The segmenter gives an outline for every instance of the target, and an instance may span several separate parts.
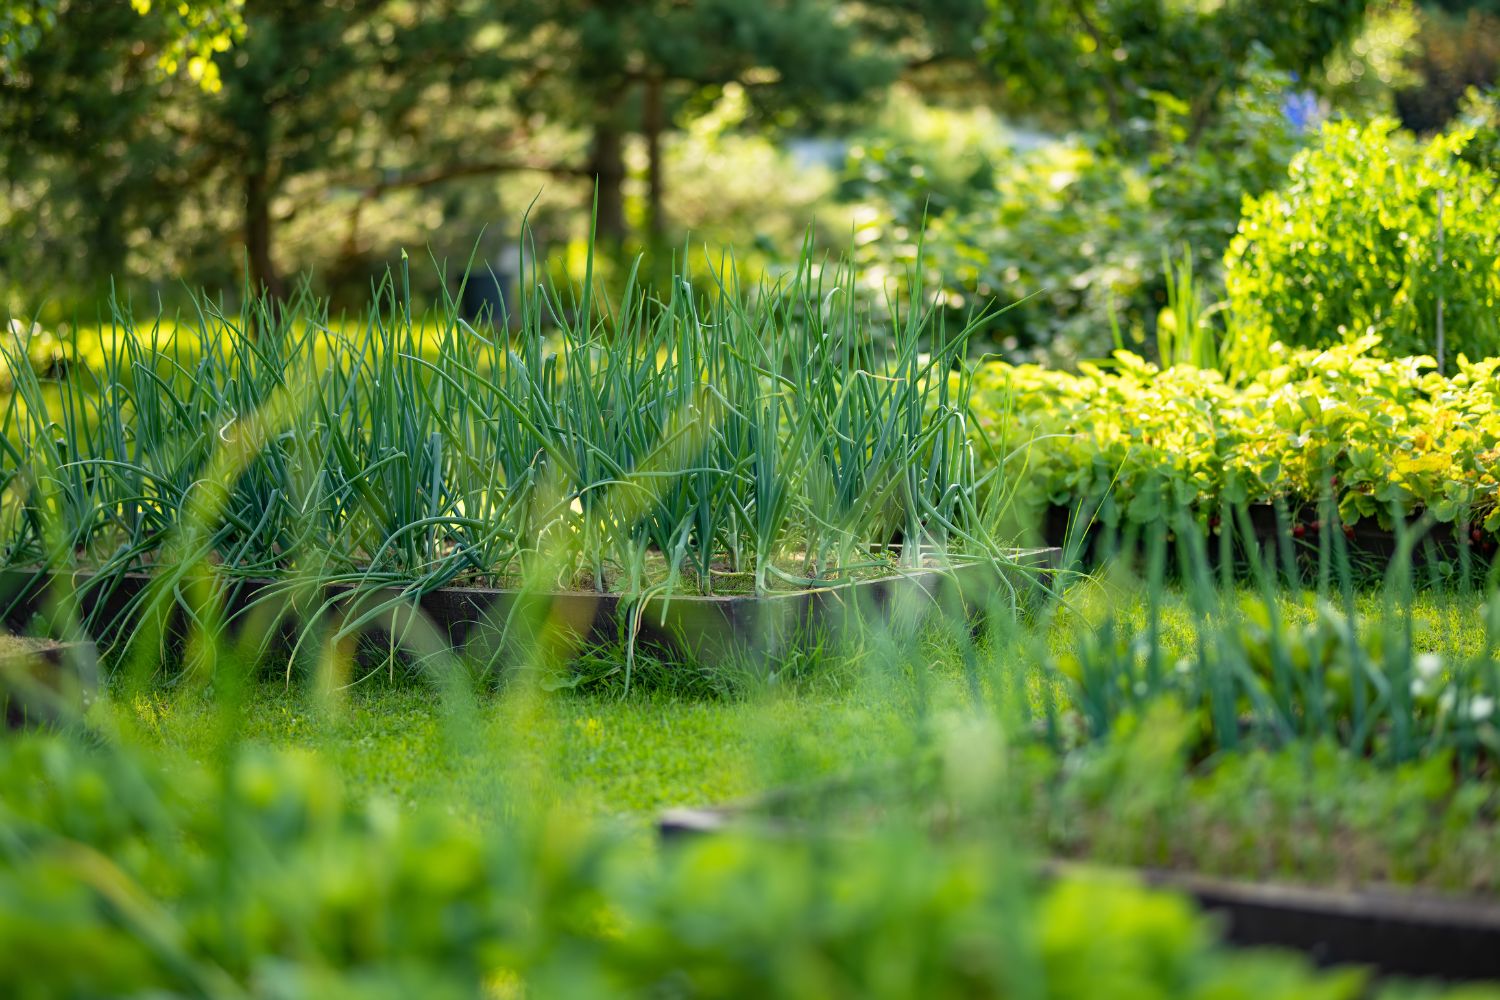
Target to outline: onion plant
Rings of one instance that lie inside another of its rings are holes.
[[[1111,607],[1079,635],[1070,651],[1038,654],[1062,689],[1077,732],[1090,741],[1104,738],[1126,719],[1137,725],[1154,703],[1171,699],[1195,714],[1195,752],[1205,757],[1247,748],[1325,743],[1393,766],[1448,755],[1460,773],[1489,773],[1500,759],[1500,738],[1494,723],[1500,699],[1500,594],[1493,568],[1482,592],[1482,643],[1466,649],[1441,636],[1417,636],[1413,610],[1419,586],[1438,605],[1454,605],[1453,581],[1472,607],[1474,576],[1467,564],[1456,575],[1431,552],[1419,563],[1427,521],[1412,531],[1400,520],[1376,611],[1361,613],[1355,565],[1331,499],[1324,501],[1316,566],[1316,584],[1304,590],[1301,569],[1286,546],[1257,543],[1246,510],[1225,505],[1218,538],[1208,538],[1188,512],[1170,522],[1176,535],[1169,541],[1164,519],[1142,538],[1125,540],[1123,561],[1136,551],[1144,557],[1144,575],[1131,583],[1144,596],[1140,606]],[[1042,713],[1054,744],[1066,743],[1053,688],[1046,686]],[[1174,560],[1182,593],[1176,630],[1166,628],[1167,584]],[[1209,558],[1209,543],[1217,541],[1217,573]],[[1287,604],[1303,609],[1295,618],[1284,611]],[[1279,538],[1290,537],[1284,515]]]
[[[559,289],[532,262],[517,312],[489,326],[466,323],[450,297],[419,313],[410,296],[406,265],[377,285],[364,315],[336,319],[305,290],[287,302],[252,300],[238,313],[200,296],[191,316],[143,323],[116,300],[94,351],[74,339],[70,357],[93,355],[96,363],[47,374],[36,372],[15,344],[0,344],[13,387],[0,402],[0,444],[5,457],[0,506],[0,562],[9,567],[84,568],[103,581],[130,571],[155,572],[170,592],[188,566],[208,562],[223,587],[269,578],[290,591],[309,582],[426,591],[453,584],[509,586],[533,577],[543,551],[550,588],[625,593],[769,593],[921,568],[936,558],[999,558],[976,502],[983,486],[970,445],[966,348],[974,323],[953,331],[919,303],[878,318],[854,294],[856,274],[805,253],[786,276],[743,289],[729,269],[697,284],[684,266],[662,297],[631,280],[617,300],[605,299],[590,281]]]

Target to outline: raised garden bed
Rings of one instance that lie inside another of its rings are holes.
[[[97,687],[96,652],[92,643],[64,643],[49,639],[0,634],[0,700],[7,728],[18,728],[30,725],[63,721],[82,712]]]
[[[767,656],[814,636],[840,634],[865,625],[879,625],[898,613],[919,614],[923,608],[986,609],[1034,594],[1058,564],[1059,550],[1046,548],[1008,552],[1003,563],[972,563],[948,569],[919,569],[900,575],[762,595],[707,596],[683,594],[636,599],[615,593],[535,592],[484,587],[445,587],[417,594],[398,588],[325,585],[297,595],[287,583],[247,578],[226,584],[224,616],[232,632],[250,622],[255,608],[266,608],[273,631],[283,640],[294,640],[298,622],[318,613],[338,615],[345,622],[368,618],[371,628],[398,629],[418,609],[446,643],[482,657],[497,651],[525,625],[549,616],[582,642],[605,643],[627,639],[707,663],[744,655]],[[152,579],[148,574],[99,575],[80,571],[65,576],[37,570],[0,570],[0,607],[13,628],[60,601],[72,601],[81,619],[102,642],[121,638],[140,612]]]
[[[1355,889],[1310,887],[1239,881],[1174,870],[1109,868],[1059,860],[1042,861],[1039,874],[1046,879],[1079,872],[1130,877],[1152,886],[1185,894],[1222,920],[1224,939],[1239,946],[1270,946],[1297,949],[1322,965],[1362,964],[1386,975],[1438,978],[1452,980],[1491,980],[1500,978],[1500,906],[1491,901],[1383,886]],[[786,821],[756,816],[745,808],[670,809],[658,818],[658,833],[665,842],[740,828],[782,838],[807,833]]]
[[[1287,511],[1279,518],[1272,504],[1254,504],[1246,508],[1254,546],[1249,548],[1236,523],[1233,536],[1235,558],[1242,560],[1252,553],[1263,560],[1281,561],[1283,541],[1288,552],[1301,561],[1318,561],[1322,547],[1322,535],[1338,532],[1351,563],[1372,563],[1383,569],[1401,548],[1402,534],[1368,518],[1352,525],[1325,521],[1317,507],[1305,506]],[[1054,505],[1045,510],[1039,531],[1044,544],[1056,547],[1085,562],[1096,562],[1124,549],[1139,551],[1153,529],[1142,525],[1107,526],[1098,517],[1096,505],[1073,507]],[[1422,566],[1444,561],[1457,564],[1467,557],[1473,569],[1484,570],[1497,552],[1495,536],[1473,527],[1426,520],[1420,513],[1408,516],[1402,530],[1409,540],[1412,565]],[[1212,534],[1205,537],[1204,554],[1216,566],[1221,556],[1218,518],[1211,520]],[[1175,544],[1175,533],[1168,527],[1163,533],[1170,546]]]

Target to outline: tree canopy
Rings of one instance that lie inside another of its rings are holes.
[[[1223,99],[1245,83],[1258,49],[1269,54],[1276,68],[1303,74],[1316,72],[1362,23],[1367,0],[1064,0],[991,0],[992,16],[986,38],[986,54],[1000,77],[1009,106],[1086,127],[1106,127],[1124,142],[1155,114],[1154,94],[1166,94],[1191,103],[1194,133],[1200,132]]]
[[[140,16],[159,20],[157,64],[169,76],[181,70],[207,90],[219,89],[218,68],[213,59],[214,54],[226,52],[233,42],[243,37],[244,23],[240,13],[245,0],[181,0],[156,4],[151,0],[130,0],[130,6]],[[59,16],[69,6],[60,0],[5,0],[0,6],[0,78],[9,77],[16,61],[39,45],[57,25]]]
[[[746,110],[737,128],[774,136],[847,126],[901,80],[941,99],[989,102],[1021,118],[1110,135],[1118,149],[1141,151],[1162,124],[1163,98],[1173,101],[1170,141],[1191,148],[1225,102],[1264,64],[1312,76],[1361,23],[1365,0],[1226,0],[769,0],[751,5],[737,0],[556,0],[214,0],[171,4],[156,0],[11,0],[0,4],[0,171],[9,194],[0,212],[7,248],[71,281],[98,288],[141,246],[153,246],[163,271],[182,273],[187,260],[208,261],[193,280],[232,278],[231,259],[247,259],[251,282],[280,295],[301,263],[281,241],[293,221],[340,205],[345,218],[322,235],[352,255],[373,206],[399,196],[407,211],[453,217],[475,211],[455,190],[518,172],[568,191],[579,209],[593,203],[598,234],[607,245],[674,236],[663,147],[732,91]]]

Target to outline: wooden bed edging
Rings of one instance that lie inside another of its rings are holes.
[[[1341,540],[1351,561],[1366,560],[1383,567],[1400,551],[1400,537],[1394,528],[1384,528],[1371,516],[1351,525],[1322,523],[1317,507],[1303,505],[1284,510],[1285,523],[1279,522],[1274,505],[1259,503],[1247,507],[1252,536],[1245,538],[1238,523],[1232,524],[1234,559],[1242,562],[1249,553],[1279,566],[1284,542],[1295,559],[1305,563],[1318,560],[1321,532],[1339,531],[1346,536]],[[1097,504],[1068,506],[1049,505],[1042,511],[1037,531],[1044,545],[1055,546],[1090,566],[1120,547],[1137,553],[1143,550],[1151,528],[1141,523],[1106,526],[1098,516]],[[1406,516],[1403,528],[1410,539],[1412,564],[1418,567],[1440,559],[1458,563],[1465,551],[1473,571],[1483,572],[1497,555],[1497,537],[1473,524],[1429,521],[1418,511]],[[1203,552],[1212,566],[1220,560],[1220,527],[1204,539]],[[1164,520],[1153,523],[1171,533],[1173,526]]]
[[[16,729],[32,725],[65,722],[79,718],[96,692],[98,685],[97,650],[92,642],[58,642],[50,640],[18,638],[22,648],[6,648],[0,651],[0,712],[3,716],[5,728]]]
[[[415,595],[391,586],[364,588],[344,584],[315,587],[315,599],[294,610],[286,583],[245,578],[227,585],[224,616],[232,629],[247,622],[257,605],[274,607],[274,627],[296,634],[289,624],[324,604],[347,619],[386,605],[403,615],[418,609],[454,648],[502,643],[517,615],[547,614],[581,639],[608,643],[625,637],[626,626],[636,626],[636,641],[710,661],[752,650],[771,655],[810,633],[825,634],[888,618],[903,607],[982,607],[995,598],[1007,601],[1012,592],[1025,599],[1054,568],[1061,554],[1056,549],[1041,548],[1009,552],[1004,567],[979,562],[950,569],[924,569],[877,579],[764,595],[649,597],[641,607],[619,594],[574,592],[532,593],[496,588],[446,587]],[[121,574],[107,579],[82,571],[63,576],[35,570],[0,570],[0,609],[10,627],[17,628],[60,596],[71,601],[81,620],[101,642],[110,642],[131,626],[130,613],[152,581],[147,574]]]

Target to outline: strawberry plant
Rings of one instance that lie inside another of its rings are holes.
[[[1146,524],[1187,509],[1205,523],[1224,505],[1285,502],[1295,510],[1332,495],[1346,524],[1371,519],[1389,528],[1394,517],[1428,513],[1441,522],[1480,523],[1487,532],[1500,529],[1496,492],[1500,471],[1499,359],[1471,362],[1460,356],[1454,374],[1440,375],[1430,357],[1380,358],[1377,338],[1368,337],[1324,350],[1280,348],[1271,355],[1276,364],[1235,386],[1216,371],[1183,365],[1163,369],[1129,352],[1117,352],[1109,364],[1084,364],[1074,373],[992,362],[974,375],[975,430],[1016,489],[1016,503],[1036,516],[1046,507],[1104,503],[1099,512],[1105,523]]]

